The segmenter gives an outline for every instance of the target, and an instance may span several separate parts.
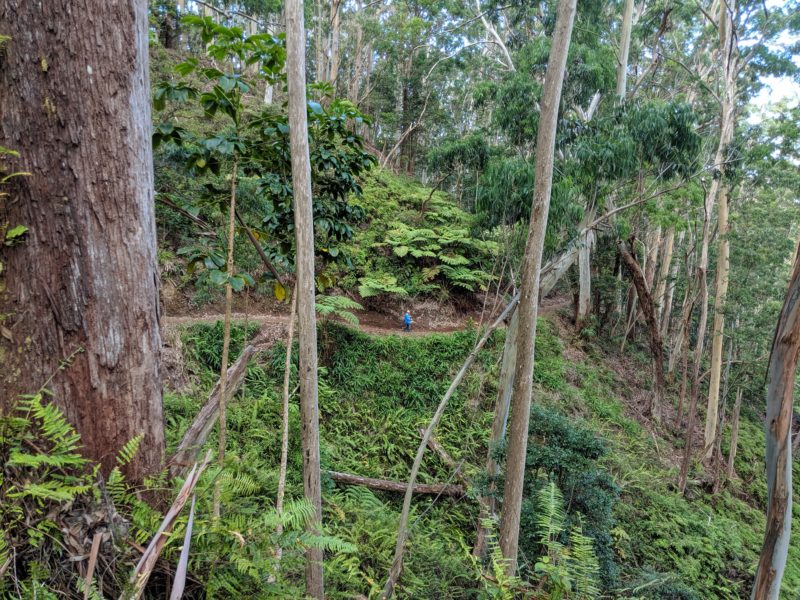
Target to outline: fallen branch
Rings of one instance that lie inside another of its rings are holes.
[[[480,351],[486,343],[495,329],[505,321],[517,305],[520,297],[518,293],[505,308],[492,325],[488,327],[465,361],[440,402],[429,424],[424,433],[412,467],[402,509],[398,530],[398,535],[395,552],[389,574],[385,583],[383,595],[386,599],[391,598],[396,583],[402,570],[403,555],[408,534],[407,528],[413,490],[416,479],[428,442],[440,420],[450,399],[458,387]]]
[[[264,251],[259,241],[256,239],[249,226],[247,226],[238,211],[237,209],[234,214],[240,225],[244,230],[249,240],[256,250],[264,264],[281,286],[285,288],[286,287],[284,282],[280,275]]]
[[[431,435],[427,443],[428,448],[435,452],[446,466],[453,470],[455,478],[466,488],[469,486],[469,482],[462,472],[459,464],[454,460],[443,446]],[[418,431],[423,438],[425,434],[425,428],[419,428]]]
[[[170,473],[174,476],[178,475],[186,469],[196,458],[214,426],[219,410],[219,404],[220,382],[216,383],[206,403],[200,411],[185,434],[170,462]],[[237,360],[227,371],[226,397],[230,398],[237,390],[244,378],[247,365],[257,350],[254,346],[247,346]]]
[[[195,463],[176,498],[135,568],[130,579],[131,589],[121,595],[120,600],[138,600],[142,594],[156,562],[164,546],[169,538],[169,533],[174,526],[176,520],[198,482],[201,475],[207,466],[211,458],[211,452],[209,449],[201,466]]]
[[[384,491],[403,493],[407,492],[409,483],[390,480],[379,479],[361,476],[353,474],[331,471],[323,471],[332,479],[339,483],[364,486],[373,489]],[[452,496],[465,496],[465,486],[452,484],[415,484],[412,493],[421,494],[441,495]]]

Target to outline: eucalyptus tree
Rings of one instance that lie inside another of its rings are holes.
[[[521,511],[532,387],[533,363],[539,295],[539,283],[552,184],[557,121],[568,54],[577,4],[577,0],[560,0],[558,7],[549,60],[544,83],[541,117],[538,129],[536,152],[536,181],[533,197],[529,232],[523,265],[518,321],[516,370],[518,374],[514,381],[511,399],[511,414],[502,519],[500,526],[500,548],[508,564],[507,570],[511,575],[516,571]]]
[[[287,67],[289,120],[296,243],[297,283],[295,289],[297,296],[300,398],[303,459],[303,479],[305,495],[314,508],[314,516],[309,525],[312,531],[319,531],[322,521],[319,418],[318,399],[316,318],[315,309],[314,229],[311,174],[306,97],[305,52],[306,41],[303,8],[303,0],[289,0],[286,7],[287,27]],[[306,574],[306,592],[308,596],[324,600],[322,548],[312,547],[307,551]]]
[[[81,436],[84,452],[110,472],[118,451],[133,438],[142,436],[140,449],[127,469],[132,479],[139,479],[160,469],[164,450],[155,218],[153,208],[147,2],[138,0],[129,3],[53,1],[43,4],[14,0],[0,1],[0,61],[0,107],[0,148],[10,150],[2,170],[27,172],[8,181],[8,199],[2,203],[0,258],[0,312],[2,316],[0,409],[5,410],[22,394],[31,394],[45,386]]]

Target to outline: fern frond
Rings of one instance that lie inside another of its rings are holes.
[[[130,464],[138,450],[144,437],[143,432],[130,440],[121,448],[116,457],[116,462],[119,467],[123,467]]]

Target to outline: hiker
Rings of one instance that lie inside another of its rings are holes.
[[[409,311],[408,309],[405,313],[404,317],[405,331],[406,331],[410,332],[411,330],[412,319]]]

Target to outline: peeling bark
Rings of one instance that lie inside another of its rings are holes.
[[[753,600],[779,600],[781,583],[788,556],[792,514],[792,473],[791,432],[793,413],[793,395],[798,359],[800,355],[800,261],[796,258],[788,289],[778,322],[769,359],[767,379],[767,404],[765,428],[766,440],[766,463],[768,494],[767,525],[752,594]]]

